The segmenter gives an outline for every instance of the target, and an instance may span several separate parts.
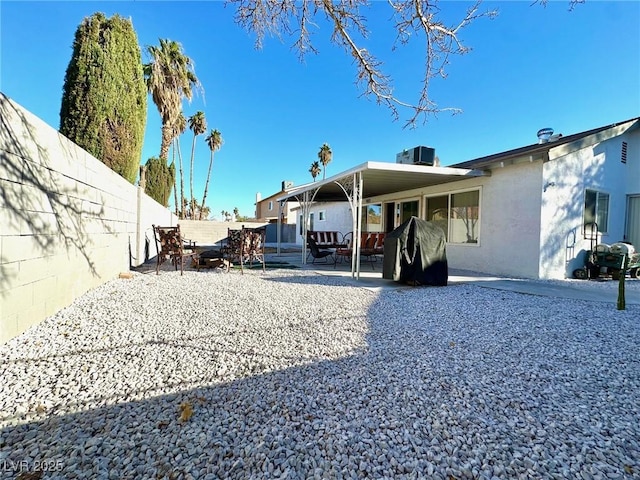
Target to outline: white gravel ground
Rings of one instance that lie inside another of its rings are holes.
[[[533,296],[466,285],[373,292],[310,272],[285,270],[264,273],[165,272],[109,282],[0,348],[0,476],[10,479],[38,467],[46,471],[42,478],[168,479],[261,478],[606,479],[640,478],[640,305],[629,305],[625,311],[617,311],[614,304]],[[612,281],[596,288],[616,288]]]

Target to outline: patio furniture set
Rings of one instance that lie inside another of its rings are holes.
[[[353,241],[353,231],[343,235],[339,232],[333,231],[307,231],[307,247],[309,250],[308,256],[313,258],[313,265],[318,260],[324,259],[325,263],[333,263],[335,268],[337,264],[350,260],[353,255],[354,248]],[[385,232],[361,232],[360,246],[360,258],[369,263],[373,269],[375,268],[373,264],[377,261],[377,257],[384,255],[384,248]]]
[[[255,229],[246,228],[238,229],[228,229],[227,242],[218,249],[208,250],[197,252],[195,241],[185,239],[180,232],[180,226],[170,227],[164,227],[153,225],[154,235],[157,250],[156,273],[159,274],[159,268],[168,259],[175,267],[176,272],[179,264],[182,276],[186,260],[191,259],[192,264],[198,271],[202,268],[213,268],[224,267],[228,273],[233,263],[240,263],[241,274],[246,264],[253,266],[254,261],[262,264],[263,272],[265,268],[264,250],[265,240],[265,229]]]

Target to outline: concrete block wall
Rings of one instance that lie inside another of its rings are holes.
[[[0,344],[5,342],[71,303],[77,297],[128,270],[130,266],[130,252],[135,257],[144,247],[143,225],[154,223],[172,225],[176,223],[174,215],[110,169],[45,123],[0,93]]]
[[[179,220],[180,230],[185,238],[196,241],[198,246],[203,245],[215,245],[228,237],[228,229],[241,229],[243,225],[247,228],[256,228],[265,226],[267,223],[251,222],[231,222],[209,221],[185,220]],[[156,254],[155,246],[152,247],[152,256]]]

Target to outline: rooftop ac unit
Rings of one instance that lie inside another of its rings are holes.
[[[404,151],[396,155],[396,163],[405,164],[434,166],[435,149],[433,148],[423,146],[419,146]]]

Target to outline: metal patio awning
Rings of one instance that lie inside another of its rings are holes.
[[[318,182],[309,183],[293,189],[276,198],[281,209],[286,200],[294,198],[301,204],[303,216],[303,243],[302,262],[306,264],[306,238],[307,224],[311,203],[318,202],[349,201],[353,218],[353,234],[355,255],[352,255],[352,276],[359,279],[360,257],[360,233],[362,202],[363,198],[368,198],[457,181],[464,179],[491,175],[488,171],[448,167],[443,167],[377,162],[367,162]],[[280,242],[278,237],[278,253],[280,250]],[[281,211],[278,217],[280,223]]]
[[[349,201],[340,185],[342,180],[351,178],[355,174],[361,175],[363,182],[362,198],[367,198],[451,182],[462,180],[468,178],[491,175],[488,171],[447,167],[438,167],[380,162],[367,162],[321,181],[299,186],[278,197],[278,202],[294,197],[300,198],[304,192],[317,190],[314,201],[318,202],[337,201]]]

